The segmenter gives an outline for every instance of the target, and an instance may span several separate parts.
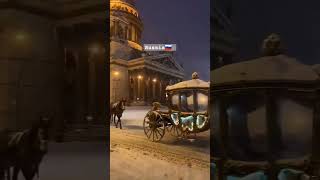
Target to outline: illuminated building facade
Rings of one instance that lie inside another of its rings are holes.
[[[111,0],[110,3],[110,56],[110,102],[114,102],[124,98],[127,99],[130,104],[143,105],[156,101],[165,102],[165,89],[167,85],[178,82],[184,79],[184,70],[175,60],[172,54],[164,53],[154,54],[152,55],[144,52],[141,43],[141,37],[143,30],[143,24],[140,15],[135,6],[135,2],[131,0]]]

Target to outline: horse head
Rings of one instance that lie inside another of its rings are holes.
[[[45,153],[48,151],[48,147],[49,133],[50,121],[48,117],[41,116],[39,120],[34,122],[34,123],[31,129],[31,134],[32,147],[37,150],[43,153]]]
[[[125,109],[126,103],[126,99],[124,98],[119,102],[120,108],[120,109],[124,111]]]

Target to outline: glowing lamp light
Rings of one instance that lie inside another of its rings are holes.
[[[144,76],[138,75],[138,79],[142,79],[143,77]]]
[[[25,35],[21,33],[19,33],[16,35],[16,39],[19,40],[24,40],[25,39]]]
[[[98,44],[92,44],[88,49],[90,53],[94,54],[98,54],[103,51],[101,46]]]
[[[157,79],[155,77],[152,81],[155,83],[156,81],[157,83]]]
[[[116,70],[113,74],[116,76],[118,76],[120,73],[117,71]]]
[[[17,32],[15,35],[15,39],[18,41],[25,41],[27,37],[25,32]]]

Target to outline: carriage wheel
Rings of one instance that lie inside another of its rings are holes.
[[[165,125],[161,118],[157,118],[157,116],[156,115],[152,113],[148,113],[144,119],[143,125],[144,129],[144,132],[148,139],[154,142],[156,142],[160,141],[163,137],[165,133]]]
[[[183,133],[180,127],[173,124],[167,128],[169,129],[168,130],[171,135],[175,137],[181,137]]]

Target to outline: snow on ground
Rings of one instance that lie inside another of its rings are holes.
[[[190,141],[187,139],[179,139],[167,133],[161,141],[157,143],[151,142],[145,137],[143,130],[143,120],[148,111],[151,109],[151,106],[128,106],[124,112],[122,119],[123,130],[121,130],[112,126],[110,129],[110,170],[111,168],[110,174],[111,180],[123,180],[127,179],[134,180],[196,180],[209,180],[210,178],[209,164],[210,160],[210,131],[208,131],[198,134],[194,140]]]
[[[134,180],[196,180],[210,180],[210,167],[209,169],[210,156],[208,152],[203,152],[191,146],[186,146],[160,142],[157,143],[147,140],[145,136],[140,135],[130,132],[127,130],[122,130],[114,128],[109,129],[111,133],[110,142],[110,174],[111,180],[123,180],[127,179]]]
[[[128,179],[133,180],[210,180],[210,175],[209,168],[205,169],[201,168],[193,167],[189,164],[183,164],[179,165],[169,162],[165,160],[158,159],[153,157],[151,153],[143,153],[130,149],[130,150],[123,148],[119,148],[111,153],[111,173],[110,171],[111,180],[124,180]]]
[[[149,110],[151,110],[152,107],[150,106],[127,106],[125,110],[121,119],[123,123],[123,124],[130,125],[142,126],[142,123],[144,118]]]
[[[40,180],[103,180],[107,180],[108,175],[107,171],[109,162],[109,158],[107,155],[107,147],[105,143],[93,142],[69,142],[67,143],[53,143],[49,144],[49,150],[48,154],[44,158],[42,163],[40,166]],[[23,180],[21,173],[20,172],[19,180]]]

